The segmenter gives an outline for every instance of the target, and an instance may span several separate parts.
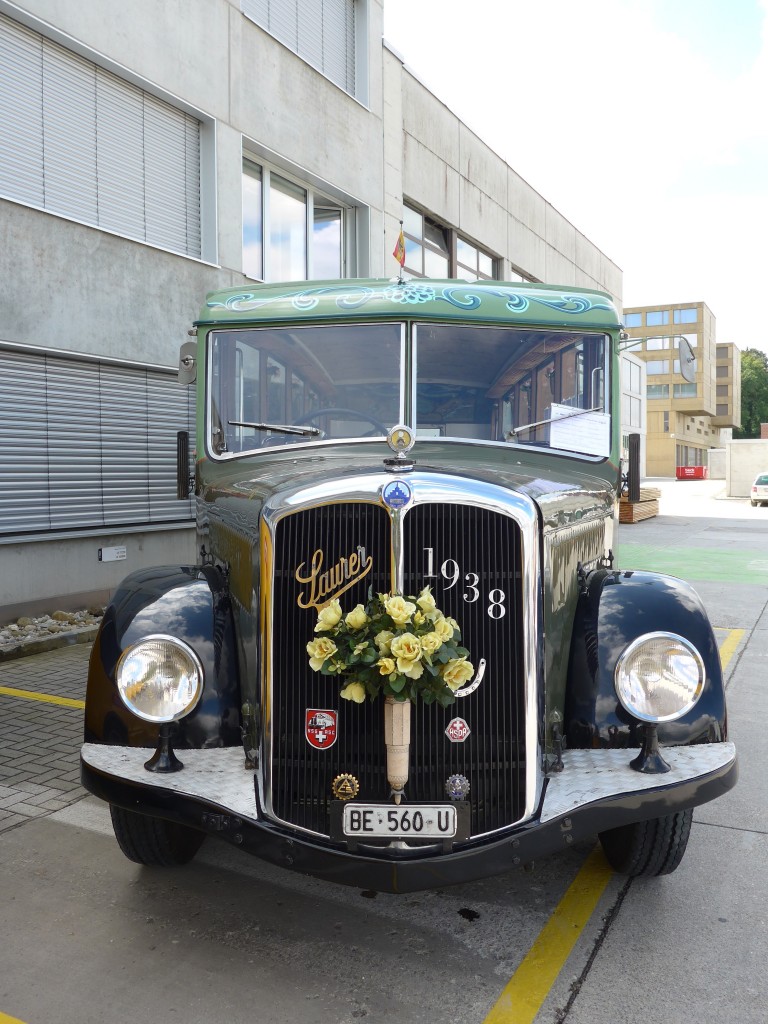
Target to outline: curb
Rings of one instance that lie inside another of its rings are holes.
[[[99,626],[95,625],[68,632],[62,632],[47,637],[31,639],[0,648],[0,664],[33,655],[52,651],[72,645],[91,643],[95,639]]]

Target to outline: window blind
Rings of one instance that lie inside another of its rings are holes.
[[[355,14],[356,0],[241,0],[241,12],[263,28],[351,95],[355,95]]]
[[[115,526],[189,520],[194,514],[194,502],[176,499],[176,432],[187,429],[194,436],[194,390],[179,385],[174,372],[36,353],[0,350],[0,533],[5,535],[102,526]]]
[[[0,14],[0,171],[0,195],[190,256],[201,256],[200,199],[200,121],[7,17]]]

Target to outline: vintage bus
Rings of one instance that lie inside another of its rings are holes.
[[[599,292],[537,284],[421,280],[301,282],[211,293],[182,352],[180,378],[198,391],[193,488],[197,499],[198,562],[136,571],[122,583],[106,612],[90,663],[81,764],[85,788],[109,802],[117,842],[138,863],[170,865],[189,861],[206,835],[214,835],[278,865],[337,882],[401,892],[451,884],[508,870],[596,834],[615,870],[631,875],[660,875],[676,868],[685,852],[694,807],[727,791],[737,780],[737,759],[727,734],[724,688],[716,641],[699,597],[683,580],[622,565],[618,546],[620,318],[610,297]],[[180,437],[180,497],[189,492],[184,436]]]

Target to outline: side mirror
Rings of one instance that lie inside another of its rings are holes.
[[[690,344],[684,336],[679,336],[679,352],[680,372],[686,382],[693,383],[695,380],[697,365],[697,361]]]
[[[188,385],[192,384],[196,381],[197,371],[196,367],[197,347],[197,342],[185,342],[180,349],[178,376],[179,383],[182,385]]]

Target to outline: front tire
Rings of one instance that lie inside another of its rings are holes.
[[[681,861],[686,849],[690,833],[693,811],[689,809],[661,817],[623,826],[600,833],[599,838],[606,856],[612,868],[619,873],[632,877],[653,877],[668,874],[675,870]]]
[[[206,835],[187,826],[135,812],[110,804],[110,812],[115,837],[124,855],[131,861],[144,865],[170,867],[185,864],[193,859]]]

